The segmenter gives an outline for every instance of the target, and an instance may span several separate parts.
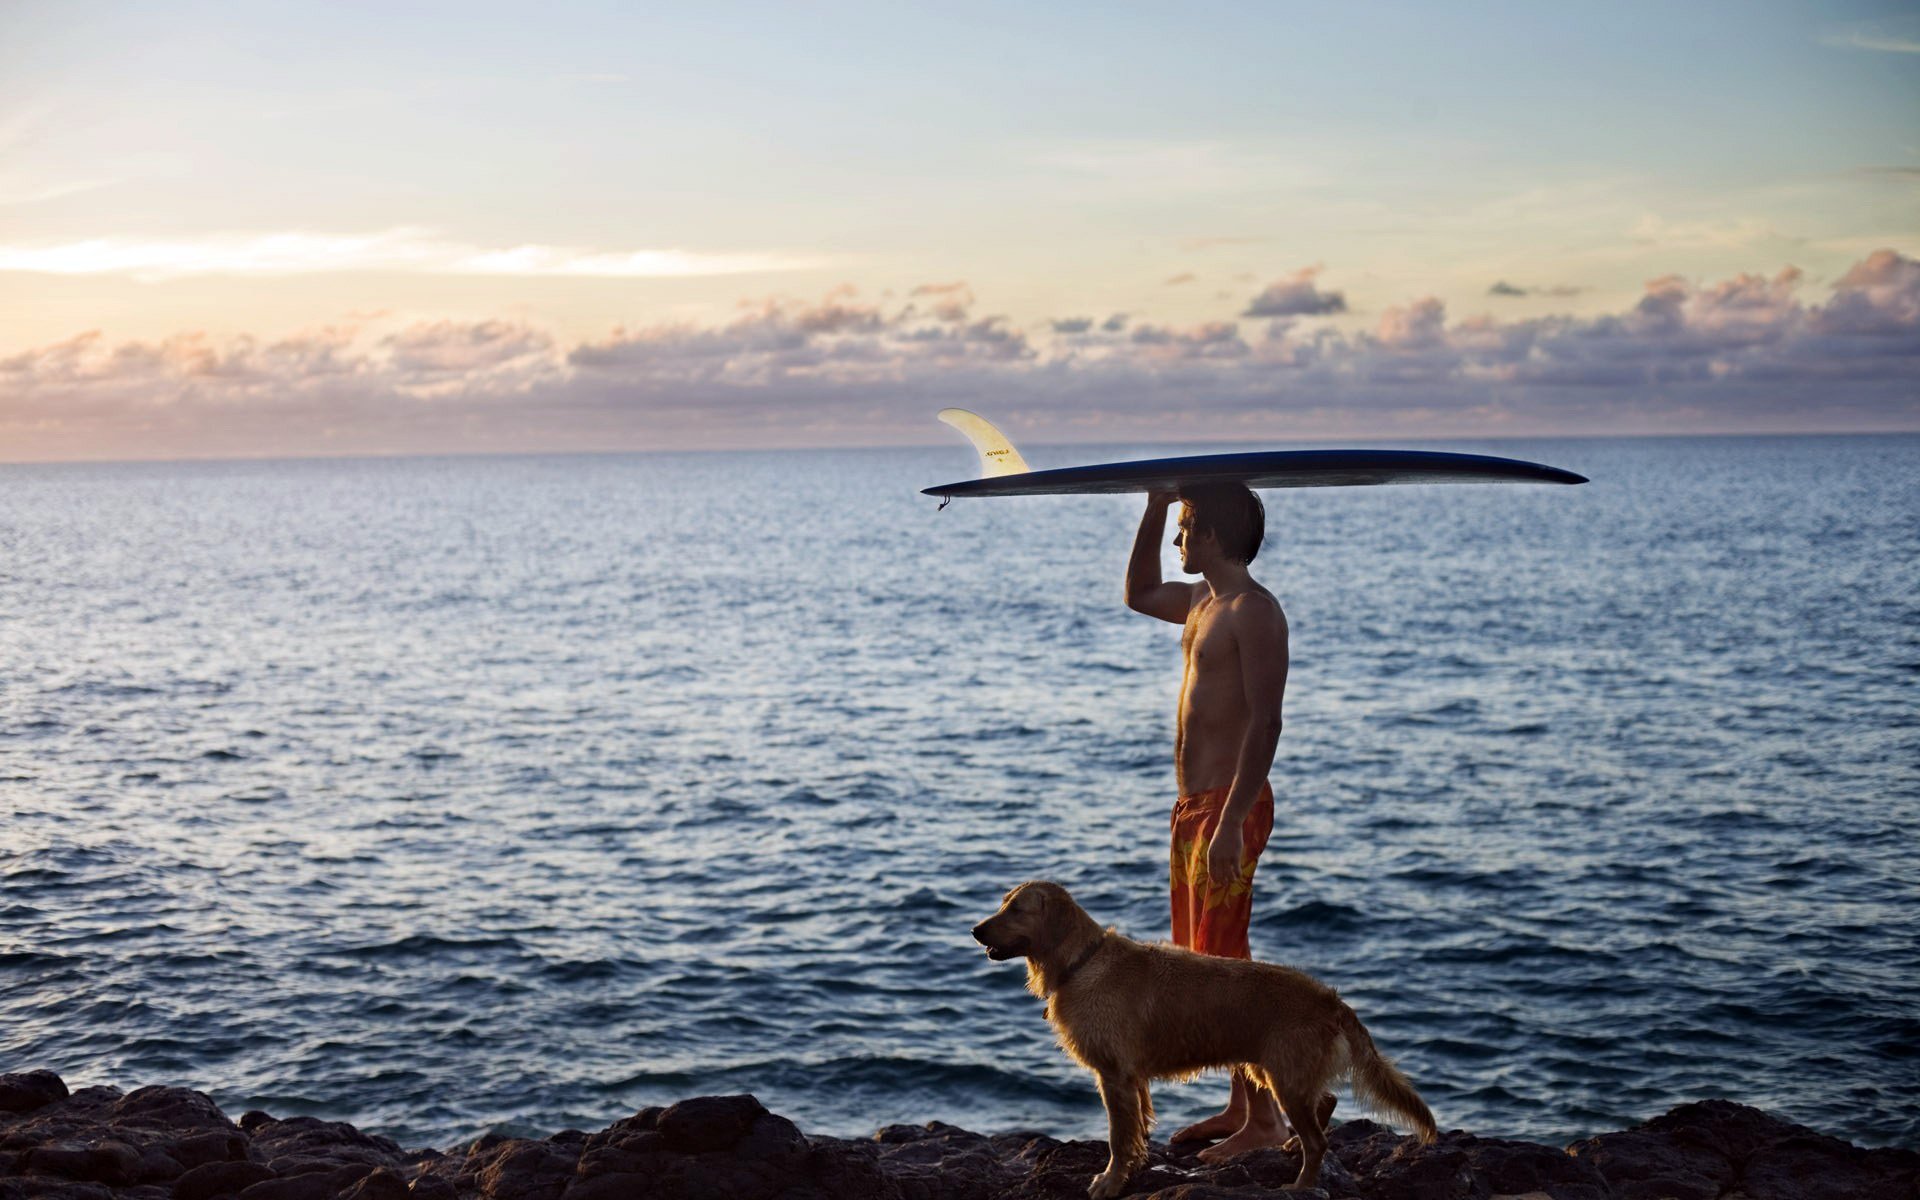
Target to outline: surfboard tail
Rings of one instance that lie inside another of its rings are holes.
[[[981,457],[981,478],[989,478],[1028,473],[1031,469],[1007,437],[987,420],[968,410],[957,408],[945,408],[936,414],[938,419],[965,435]]]

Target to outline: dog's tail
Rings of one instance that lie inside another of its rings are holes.
[[[1437,1129],[1431,1112],[1405,1075],[1387,1058],[1379,1052],[1368,1032],[1350,1008],[1342,1004],[1339,1020],[1341,1035],[1347,1046],[1351,1082],[1356,1096],[1375,1109],[1401,1117],[1416,1130],[1422,1143],[1431,1143],[1437,1138]]]

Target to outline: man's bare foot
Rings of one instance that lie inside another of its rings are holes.
[[[1245,1115],[1229,1109],[1179,1130],[1170,1137],[1171,1144],[1194,1141],[1212,1141],[1229,1136],[1239,1130],[1245,1123]]]
[[[1197,1157],[1203,1162],[1214,1164],[1222,1163],[1236,1156],[1256,1149],[1281,1147],[1292,1135],[1284,1120],[1270,1124],[1249,1121],[1224,1140],[1200,1152]]]

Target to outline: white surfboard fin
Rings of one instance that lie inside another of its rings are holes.
[[[937,418],[965,435],[981,457],[981,478],[988,478],[1026,473],[1030,471],[1028,464],[1005,436],[989,422],[973,412],[958,408],[947,408],[937,412]]]

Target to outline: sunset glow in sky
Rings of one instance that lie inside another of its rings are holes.
[[[974,407],[1026,440],[1394,438],[1552,433],[1920,430],[1920,8],[1884,3],[865,5],[25,3],[0,6],[0,461],[942,442],[936,408]]]

